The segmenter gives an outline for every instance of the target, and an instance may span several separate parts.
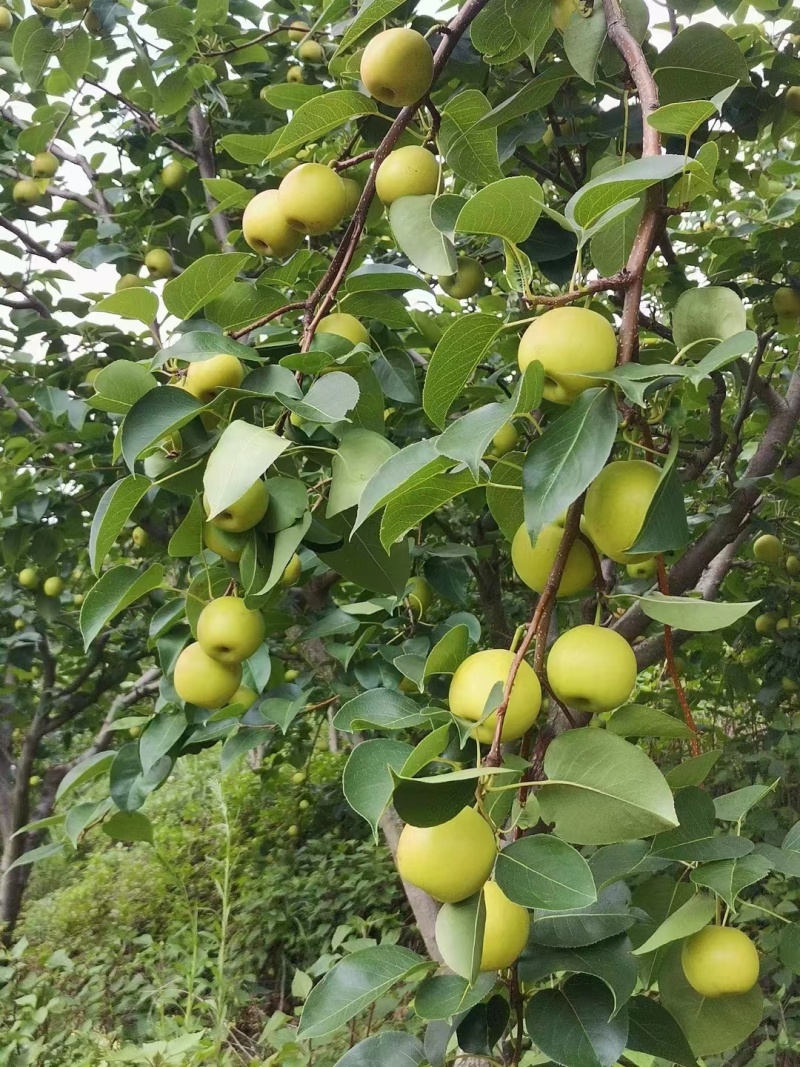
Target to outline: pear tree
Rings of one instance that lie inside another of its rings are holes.
[[[492,1063],[584,1067],[724,1062],[760,1041],[798,1050],[788,989],[800,973],[798,758],[800,483],[798,25],[779,0],[747,21],[733,4],[470,0],[438,10],[386,0],[361,5],[195,0],[180,5],[92,0],[89,6],[13,0],[2,19],[0,251],[4,340],[2,490],[5,669],[17,683],[42,660],[39,702],[8,687],[0,713],[0,787],[6,939],[11,939],[28,866],[99,831],[124,839],[131,815],[152,839],[147,800],[184,757],[215,747],[223,773],[251,773],[247,755],[279,761],[301,751],[303,782],[323,737],[348,753],[340,785],[349,804],[394,852],[419,935],[345,956],[304,997],[296,1037],[317,1052],[349,1026],[352,1045],[340,1065]],[[770,779],[729,781],[725,764],[738,744],[775,752]],[[410,1022],[371,1031],[373,1005],[393,986],[405,988]],[[50,780],[39,766],[49,737],[61,744]],[[305,808],[288,832],[303,847]]]

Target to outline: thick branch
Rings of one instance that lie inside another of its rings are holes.
[[[4,217],[0,216],[0,226],[6,229],[14,235],[27,249],[31,253],[47,260],[53,263],[57,263],[62,258],[62,254],[57,251],[53,252],[30,236],[17,225]]]
[[[216,170],[210,126],[206,117],[199,105],[195,105],[190,108],[188,115],[189,124],[192,131],[194,152],[202,179],[212,179],[216,177]],[[217,202],[204,185],[206,202],[215,234],[223,251],[233,251],[228,239],[230,227],[227,220],[222,213],[217,210]]]

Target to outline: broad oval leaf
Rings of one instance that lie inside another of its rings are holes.
[[[561,988],[540,991],[531,998],[525,1013],[526,1028],[533,1041],[542,1052],[556,1062],[574,1067],[610,1067],[617,1062],[627,1043],[629,1026],[627,1012],[624,1008],[614,1016],[613,996],[603,982],[591,976],[580,975],[569,979]]]
[[[389,767],[394,768],[398,772],[402,771],[413,750],[411,746],[403,742],[390,739],[379,738],[361,742],[352,752],[343,771],[342,787],[345,798],[350,806],[370,824],[376,844],[378,840],[378,827],[380,819],[392,796],[394,783]]]
[[[97,506],[92,522],[89,540],[89,550],[90,564],[95,574],[99,574],[101,565],[133,510],[152,485],[147,477],[132,474],[115,483],[106,490]]]
[[[435,227],[431,218],[431,207],[435,199],[433,195],[404,196],[392,203],[389,213],[392,232],[398,245],[413,264],[423,272],[439,276],[449,276],[456,272],[457,265],[454,247],[451,241]]]
[[[524,907],[551,910],[558,910],[583,907],[595,903],[597,895],[591,871],[586,861],[579,852],[563,841],[550,835],[537,835],[521,838],[502,849],[496,862],[495,878],[508,898]]]
[[[270,429],[250,424],[242,420],[235,420],[226,427],[209,458],[204,474],[203,482],[208,504],[208,517],[213,518],[240,498],[289,446],[291,442]]]
[[[193,262],[177,277],[167,282],[163,291],[164,302],[169,312],[182,319],[188,319],[198,310],[209,303],[226,289],[240,272],[256,262],[256,257],[247,253],[222,253],[203,256]]]
[[[695,632],[705,632],[724,628],[733,624],[743,617],[762,601],[757,601],[742,603],[713,602],[689,597],[667,596],[658,592],[653,592],[639,599],[643,611],[650,618],[665,625]]]
[[[496,317],[480,313],[458,317],[448,328],[437,344],[427,369],[423,394],[423,406],[426,413],[434,424],[443,429],[447,414],[479,363],[487,358],[502,327],[502,323]]]
[[[541,213],[544,194],[539,183],[533,178],[526,176],[515,176],[495,181],[477,192],[470,198],[461,210],[456,221],[456,232],[499,236],[515,245],[528,238]]]
[[[125,608],[146,594],[159,587],[163,579],[163,567],[159,564],[153,564],[144,573],[133,567],[121,565],[106,571],[89,592],[81,608],[80,619],[80,626],[84,641],[84,648],[88,649],[105,625]]]

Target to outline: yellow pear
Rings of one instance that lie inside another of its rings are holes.
[[[316,333],[330,333],[341,337],[351,342],[354,346],[358,344],[368,345],[370,341],[368,332],[358,319],[351,315],[344,313],[333,313],[321,319],[316,329]]]
[[[258,194],[249,202],[245,208],[242,220],[242,233],[248,245],[261,255],[281,258],[291,255],[302,244],[303,236],[289,225],[281,208],[278,189],[268,189]]]
[[[486,915],[480,968],[482,972],[488,971],[505,970],[517,960],[526,946],[530,930],[530,914],[527,909],[509,900],[497,883],[492,881],[484,884],[483,895]]]
[[[162,183],[168,190],[177,191],[183,188],[187,181],[188,173],[182,163],[178,161],[172,161],[165,166],[162,171],[161,176]]]
[[[147,531],[140,526],[135,526],[132,532],[131,537],[133,544],[139,548],[147,547],[150,542],[150,537]]]
[[[297,54],[299,59],[314,65],[324,63],[326,56],[324,47],[316,41],[312,40],[306,40],[298,47]]]
[[[32,175],[36,178],[52,178],[58,170],[59,162],[56,156],[51,151],[46,151],[38,153],[34,157],[31,166]]]
[[[144,262],[146,268],[149,274],[152,279],[159,279],[169,277],[172,273],[174,263],[171,255],[166,249],[160,248],[156,248],[151,250],[146,254]]]
[[[330,168],[318,163],[304,163],[289,172],[283,179],[279,188],[279,203],[290,228],[306,234],[320,235],[334,229],[345,215],[347,204],[347,194],[341,178]]]
[[[438,283],[447,295],[459,300],[469,299],[479,294],[484,287],[485,277],[485,272],[480,262],[473,258],[466,256],[460,256],[457,260],[457,272],[453,275],[438,278]]]
[[[526,527],[523,523],[518,529],[512,542],[511,555],[514,568],[521,580],[535,592],[542,593],[554,564],[564,532],[563,528],[555,524],[546,525],[538,535],[536,542],[532,544]],[[576,539],[570,549],[562,578],[557,593],[558,597],[570,597],[590,587],[595,579],[595,567],[591,552],[583,541]]]
[[[35,568],[27,567],[21,570],[18,575],[18,583],[24,588],[33,589],[37,587],[39,579],[39,575]]]
[[[229,703],[241,684],[241,666],[237,664],[230,666],[209,657],[198,643],[191,643],[181,652],[175,666],[173,681],[174,687],[181,700],[202,708],[211,709],[222,707]]]
[[[626,460],[609,463],[591,484],[587,492],[584,513],[586,533],[601,552],[617,562],[626,564],[637,561],[642,555],[627,552],[638,537],[657,488],[661,474],[660,469],[649,462],[637,460]]]
[[[347,177],[342,177],[342,182],[345,188],[346,197],[347,201],[345,215],[348,217],[354,213],[359,202],[363,191],[362,187],[355,179]]]
[[[236,357],[225,352],[206,359],[189,363],[184,380],[184,388],[204,404],[211,401],[219,390],[226,388],[239,388],[244,376],[244,367]]]
[[[416,102],[429,91],[433,78],[433,56],[430,46],[423,36],[413,29],[400,27],[389,29],[377,34],[367,45],[361,57],[360,70],[361,80],[371,96],[385,104],[399,108]]]
[[[482,887],[492,872],[497,853],[494,833],[485,819],[473,808],[465,807],[452,819],[439,825],[428,827],[405,826],[399,838],[396,861],[402,879],[422,889],[435,899],[444,903],[455,903],[472,895]]]
[[[203,539],[205,546],[227,561],[235,563],[239,563],[244,547],[245,539],[239,537],[226,531],[222,531],[210,521],[206,520],[203,525]]]
[[[384,206],[389,206],[396,200],[406,196],[416,196],[436,193],[439,181],[439,165],[434,155],[422,146],[404,146],[391,152],[379,166],[376,177],[376,192]]]
[[[46,579],[43,585],[43,591],[46,596],[53,598],[59,597],[65,588],[65,584],[62,578],[58,576],[53,576]]]
[[[302,21],[294,21],[289,24],[288,35],[288,39],[293,42],[300,42],[310,31],[310,26]]]
[[[43,198],[43,193],[36,181],[27,178],[17,181],[13,187],[12,196],[14,202],[24,207],[31,207],[37,205]]]
[[[223,596],[210,601],[203,609],[198,618],[196,632],[198,642],[208,656],[228,665],[239,663],[249,658],[263,643],[266,625],[260,611],[248,609],[240,598],[229,596]]]
[[[626,640],[616,632],[599,626],[579,625],[561,635],[553,644],[547,660],[547,676],[553,692],[566,705],[581,711],[595,714],[613,710],[626,702],[630,697],[636,683],[637,669],[635,654]]]
[[[241,706],[246,710],[249,709],[258,698],[258,694],[254,690],[249,687],[242,685],[236,691],[230,701],[231,704],[237,704]]]
[[[756,984],[759,974],[759,959],[757,950],[750,940],[742,931],[730,927],[708,926],[685,940],[681,955],[682,968],[687,981],[700,996],[712,999],[719,997],[747,993]]]
[[[800,558],[796,555],[792,554],[787,557],[785,561],[785,570],[790,577],[797,577],[800,573]]]
[[[5,7],[0,7],[0,32],[8,31],[13,26],[13,17],[11,11]]]
[[[553,308],[537,318],[526,330],[519,342],[518,361],[521,372],[535,359],[542,363],[545,375],[544,395],[546,399],[559,404],[570,404],[582,391],[602,385],[600,380],[586,377],[586,373],[607,371],[613,368],[616,362],[617,346],[615,333],[610,323],[597,312],[577,307]]]
[[[643,580],[648,580],[654,578],[657,573],[657,562],[654,556],[639,561],[627,564],[626,569],[628,576],[634,579]]]
[[[511,651],[504,649],[490,649],[475,653],[461,663],[452,677],[449,692],[449,703],[452,714],[475,723],[482,718],[492,690],[498,684],[498,705],[515,656]],[[541,688],[535,670],[523,660],[516,675],[503,723],[502,740],[509,741],[523,736],[536,720],[541,706]],[[496,715],[493,711],[474,733],[479,742],[488,744],[492,742],[496,724]]]
[[[292,66],[287,69],[286,79],[288,83],[296,83],[294,84],[304,83],[305,80],[302,68],[298,66]]]
[[[753,545],[753,553],[755,558],[762,562],[773,564],[777,564],[782,560],[784,552],[783,546],[780,540],[774,534],[763,534],[756,539]]]
[[[217,515],[211,517],[210,522],[221,529],[233,533],[240,533],[250,529],[262,520],[266,513],[269,502],[269,494],[263,481],[259,479],[255,482],[234,502]],[[209,509],[207,500],[204,496],[204,507],[208,515]]]
[[[513,422],[506,422],[497,432],[493,437],[490,453],[494,458],[499,458],[514,450],[519,442],[520,436]]]

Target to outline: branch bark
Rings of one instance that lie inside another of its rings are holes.
[[[216,172],[211,131],[208,119],[198,104],[189,109],[188,120],[192,132],[194,153],[202,179],[212,179],[216,177]],[[228,240],[230,229],[228,221],[222,213],[217,210],[217,202],[204,185],[206,202],[215,234],[223,252],[229,252],[233,250]]]

